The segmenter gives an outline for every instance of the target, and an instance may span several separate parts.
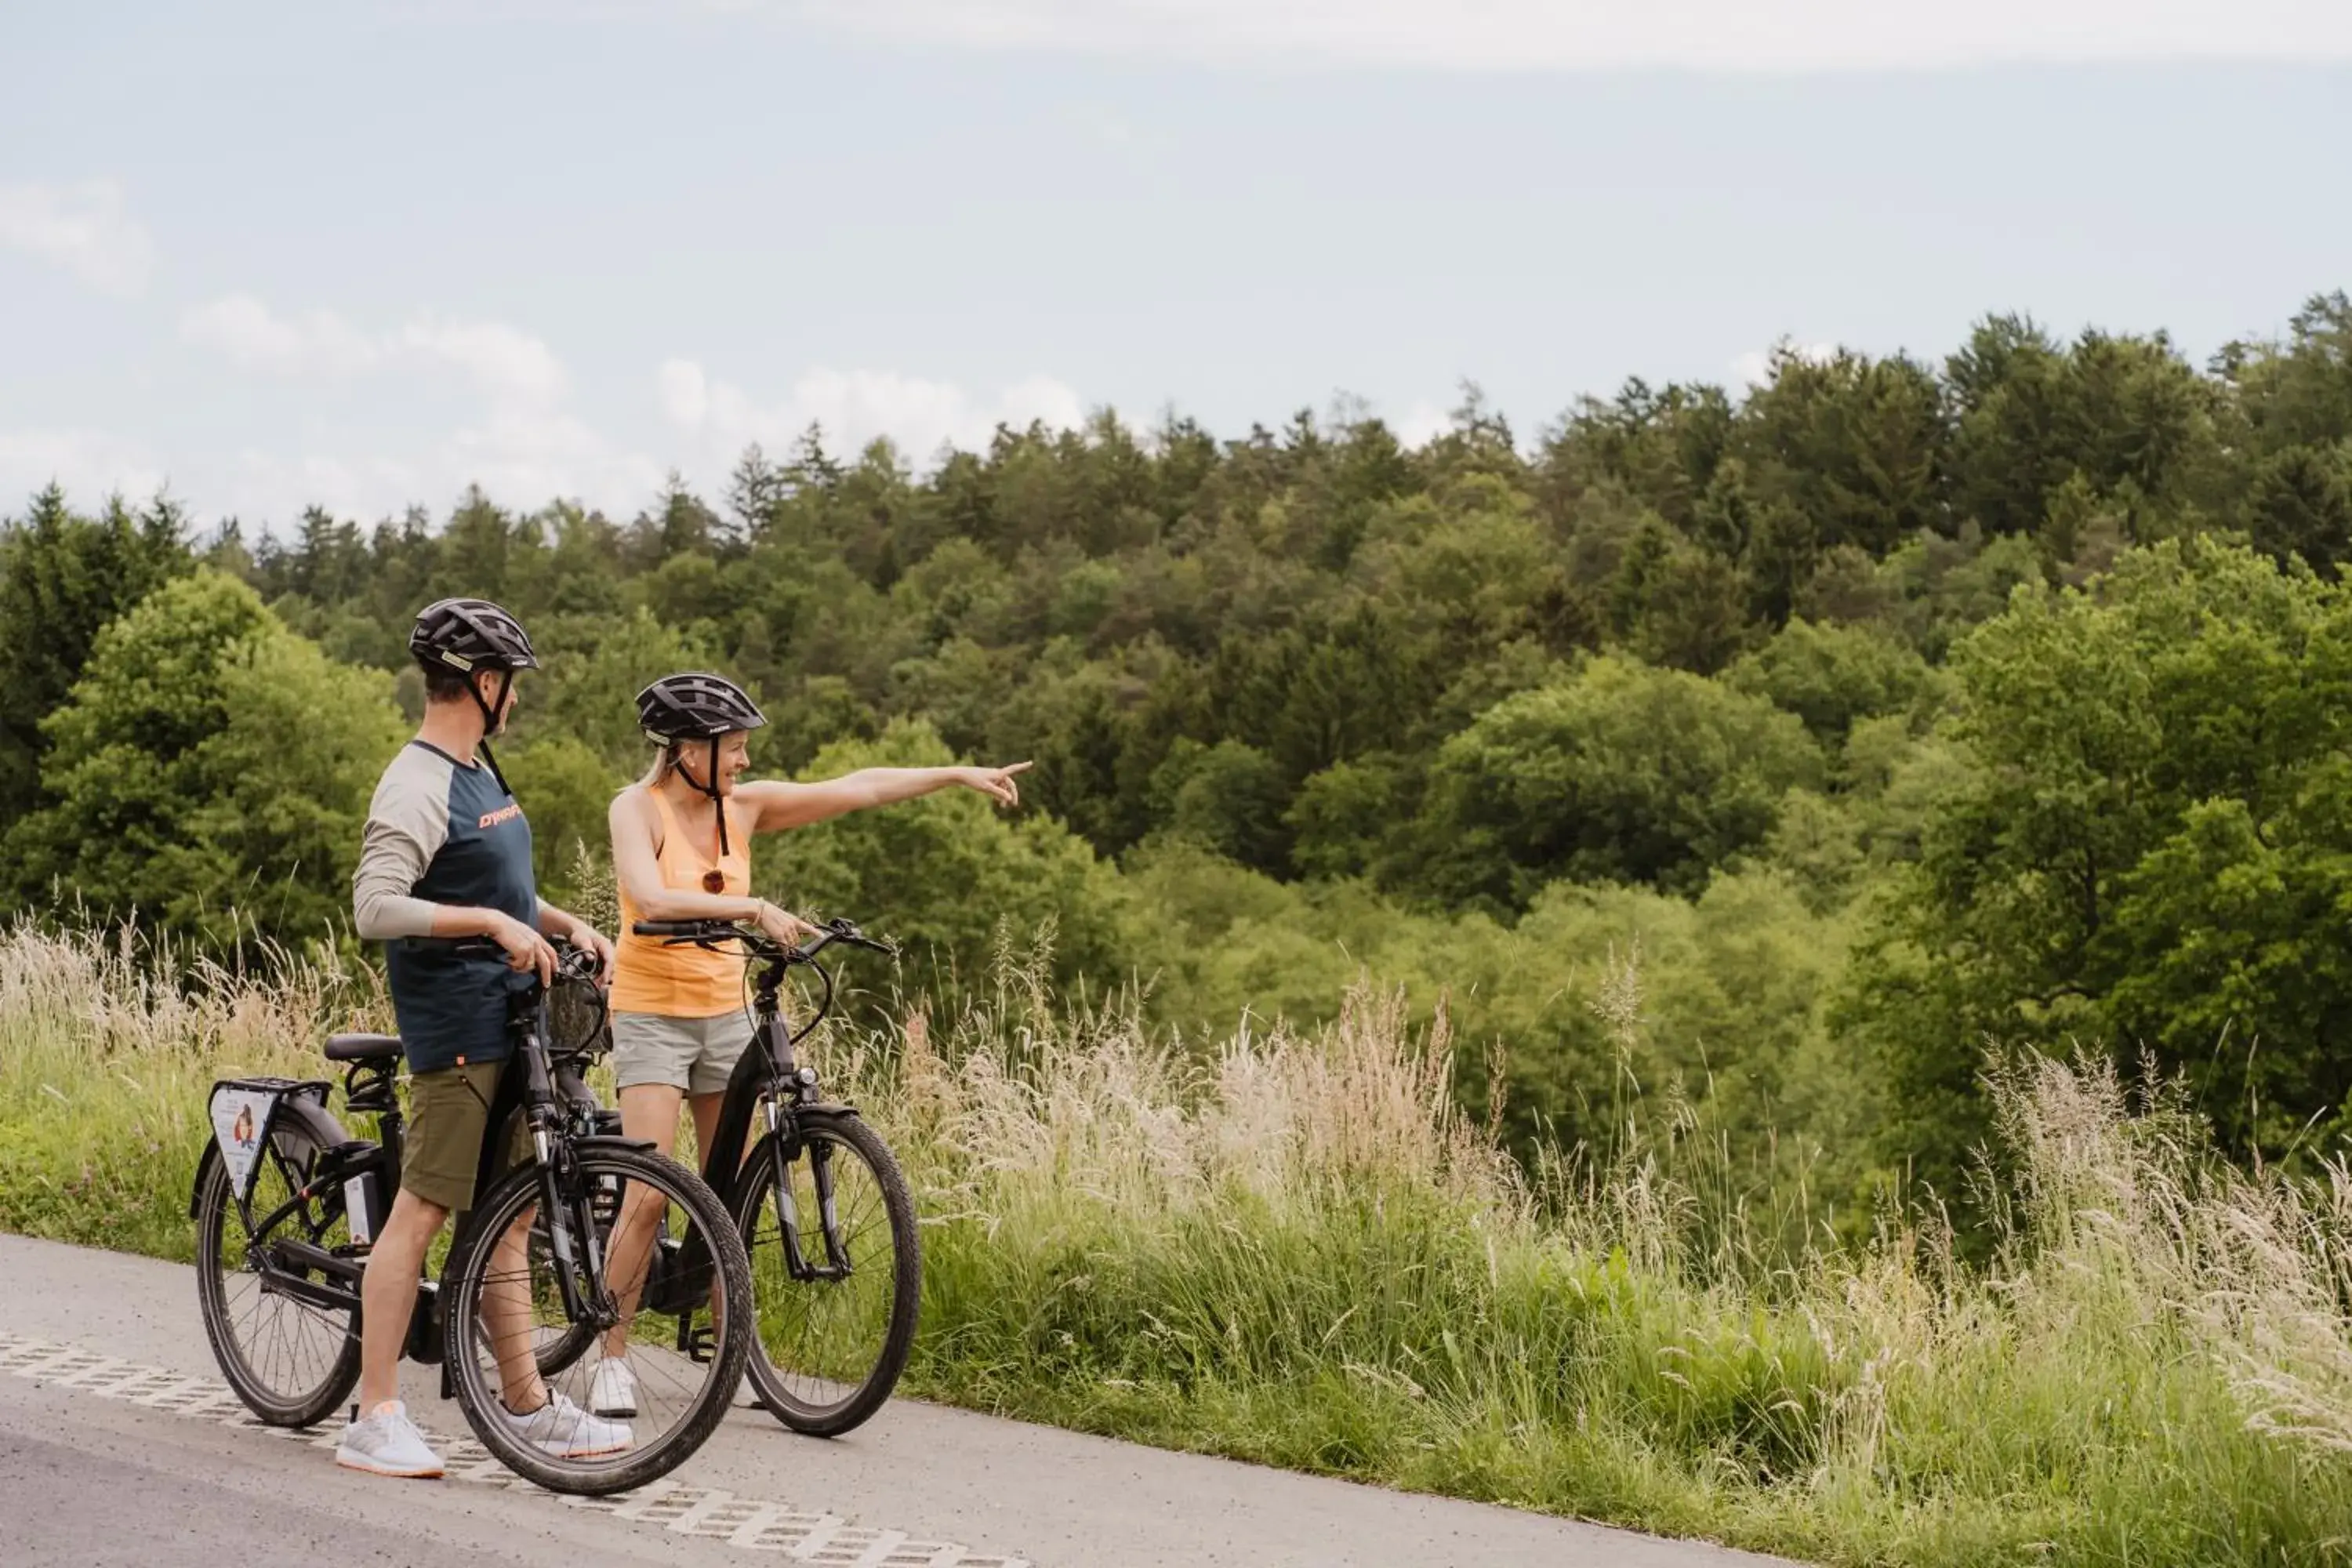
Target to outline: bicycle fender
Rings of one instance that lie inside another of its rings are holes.
[[[272,1140],[296,1129],[318,1143],[320,1150],[331,1149],[349,1140],[349,1135],[336,1118],[322,1106],[305,1099],[289,1099],[281,1102],[272,1124]]]
[[[207,1138],[194,1177],[188,1201],[188,1216],[193,1222],[198,1218],[199,1201],[211,1169],[221,1162],[216,1139]]]
[[[747,1170],[766,1157],[767,1148],[782,1138],[787,1159],[797,1158],[804,1131],[813,1127],[841,1124],[862,1120],[854,1106],[830,1103],[811,1103],[793,1107],[785,1115],[782,1127],[778,1133],[763,1133],[743,1162],[742,1169]]]
[[[622,1150],[650,1153],[658,1152],[656,1143],[649,1140],[637,1140],[612,1134],[597,1134],[573,1138],[572,1142],[574,1149],[583,1152],[600,1150]]]

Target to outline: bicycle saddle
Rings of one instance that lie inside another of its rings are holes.
[[[398,1056],[402,1049],[402,1041],[395,1036],[364,1033],[330,1035],[325,1044],[324,1054],[329,1060],[348,1062]]]

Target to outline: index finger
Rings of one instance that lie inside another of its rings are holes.
[[[1027,770],[1034,765],[1034,760],[1024,760],[1024,761],[1000,768],[998,772],[1009,777]]]

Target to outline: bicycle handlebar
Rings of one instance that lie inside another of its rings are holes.
[[[556,980],[593,981],[597,975],[599,963],[592,952],[560,938],[549,939],[558,956],[555,976]],[[448,940],[451,952],[461,956],[495,958],[503,963],[509,962],[506,950],[493,939],[482,935]]]
[[[634,935],[663,941],[666,945],[694,945],[709,947],[728,942],[739,942],[759,956],[779,959],[787,963],[812,963],[826,947],[838,943],[860,947],[894,957],[898,951],[894,944],[866,936],[853,921],[839,917],[822,927],[818,935],[799,947],[786,947],[758,931],[737,922],[718,920],[641,921],[631,924]]]
[[[690,939],[724,933],[732,934],[736,928],[728,921],[687,920],[683,921],[638,921],[631,928],[634,934],[648,938]]]

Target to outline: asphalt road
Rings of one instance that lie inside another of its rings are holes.
[[[191,1269],[0,1235],[0,1561],[14,1568],[349,1568],[431,1562],[437,1568],[655,1563],[689,1567],[797,1562],[900,1568],[1321,1568],[1325,1565],[1478,1564],[1480,1568],[1722,1568],[1772,1561],[1723,1549],[1160,1450],[899,1400],[851,1436],[829,1442],[794,1437],[757,1410],[740,1408],[669,1483],[604,1509],[582,1507],[514,1483],[488,1464],[443,1481],[399,1482],[340,1470],[331,1461],[331,1430],[290,1436],[251,1426],[225,1398],[198,1318]],[[404,1395],[431,1433],[464,1434],[463,1416],[437,1400],[432,1373],[416,1368]]]

